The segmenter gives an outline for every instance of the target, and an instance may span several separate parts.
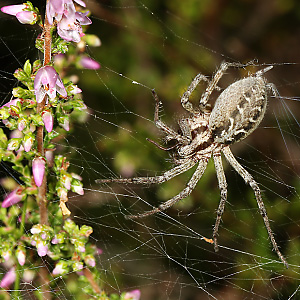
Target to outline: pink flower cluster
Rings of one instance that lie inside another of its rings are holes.
[[[77,12],[74,4],[73,0],[49,0],[46,7],[47,16],[48,20],[51,25],[53,24],[54,20],[57,22],[57,31],[60,37],[65,40],[70,41],[79,42],[84,34],[82,30],[82,25],[88,25],[92,23],[90,19],[87,16],[88,12],[85,13]],[[15,16],[22,24],[29,24],[33,25],[37,22],[39,17],[36,12],[32,10],[28,4],[24,3],[19,5],[15,5],[5,6],[1,8],[1,12]],[[84,7],[87,5],[81,0],[74,0],[78,4]]]
[[[35,77],[34,83],[34,87],[36,98],[37,103],[41,103],[43,100],[46,94],[48,95],[50,99],[52,99],[56,97],[56,91],[64,97],[66,97],[67,93],[65,88],[58,74],[55,69],[51,66],[46,66],[39,69]]]
[[[84,34],[82,30],[82,25],[88,25],[92,23],[90,19],[87,16],[88,12],[86,13],[76,12],[75,6],[73,0],[49,0],[47,3],[46,12],[47,10],[47,17],[50,24],[52,24],[55,19],[57,23],[57,29],[59,36],[65,40],[70,41],[79,42],[81,38]],[[85,3],[81,0],[74,0],[78,4],[85,7]]]
[[[35,24],[38,18],[37,14],[34,12],[29,10],[29,5],[25,3],[20,5],[15,5],[5,6],[1,8],[1,11],[4,13],[15,16],[18,20],[20,23],[25,24],[31,24],[31,25]]]

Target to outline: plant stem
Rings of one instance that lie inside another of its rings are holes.
[[[47,175],[45,171],[43,179],[42,184],[38,189],[37,201],[39,206],[40,220],[40,224],[48,225],[47,199],[46,197],[47,189]],[[44,38],[44,57],[43,66],[48,65],[51,61],[51,45],[52,41],[51,30],[51,26],[48,21],[47,14],[45,14],[44,27],[44,32],[43,30]],[[40,267],[39,271],[39,275],[41,290],[43,297],[43,299],[52,299],[51,294],[49,291],[49,274],[45,265],[45,263],[43,260],[43,266]],[[37,151],[41,156],[45,157],[44,143],[43,139],[44,135],[44,129],[42,125],[37,128]],[[42,102],[37,104],[37,114],[41,113],[43,110],[48,96],[46,94]]]
[[[48,224],[47,202],[46,195],[47,189],[46,172],[45,172],[42,184],[38,189],[38,193],[37,198],[39,206],[40,218],[40,224]],[[45,13],[44,30],[44,60],[43,64],[44,66],[48,65],[51,61],[51,44],[52,40],[51,33],[51,26],[48,21],[47,15]],[[44,129],[42,125],[37,128],[37,148],[38,152],[41,156],[45,156],[44,149],[43,139],[44,133]],[[37,103],[37,113],[41,113],[43,110],[47,99],[47,95],[46,95],[41,103]]]
[[[86,278],[87,278],[91,285],[95,293],[98,293],[96,294],[100,295],[101,291],[100,287],[98,285],[95,281],[92,273],[88,268],[85,268],[83,271],[84,274]]]

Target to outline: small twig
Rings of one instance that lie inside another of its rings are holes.
[[[99,294],[100,296],[101,291],[100,287],[98,285],[95,281],[93,277],[93,275],[91,271],[87,268],[86,267],[83,271],[84,274],[90,283],[95,293]]]
[[[48,224],[47,204],[46,195],[47,187],[46,176],[45,172],[42,184],[38,189],[38,193],[37,198],[39,206],[40,218],[40,224]],[[48,21],[47,14],[45,14],[44,29],[43,35],[44,37],[44,60],[43,64],[44,66],[48,65],[51,61],[51,45],[52,41],[51,32],[51,26]],[[45,154],[43,141],[44,131],[43,125],[37,128],[37,149],[39,154],[44,157]],[[41,103],[37,103],[37,113],[41,113],[43,110],[48,96],[46,95]]]
[[[39,206],[40,220],[40,224],[48,225],[47,199],[46,198],[47,187],[46,171],[43,178],[42,185],[38,189],[37,201]],[[43,37],[44,35],[44,57],[43,66],[48,65],[51,61],[51,45],[52,41],[51,32],[51,26],[48,21],[47,13],[45,15]],[[52,297],[51,292],[49,292],[49,274],[45,266],[41,266],[39,272],[39,276],[43,299],[50,300]],[[44,157],[45,156],[44,143],[43,139],[44,135],[44,129],[42,125],[37,128],[37,150],[40,155]],[[48,96],[46,95],[41,103],[37,103],[37,113],[41,113],[44,109],[46,101]]]

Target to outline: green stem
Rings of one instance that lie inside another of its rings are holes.
[[[24,273],[21,271],[23,271],[20,265],[18,264],[20,263],[16,263],[16,267],[15,270],[16,274],[16,278],[14,283],[14,287],[13,298],[11,299],[20,299],[20,283],[21,273]]]
[[[16,274],[16,277],[14,285],[13,299],[20,299],[20,284],[21,278],[23,274],[23,268],[17,261],[15,270]],[[27,197],[24,201],[22,212],[20,227],[19,232],[20,236],[20,240],[24,232],[25,223],[27,206]]]
[[[26,198],[23,203],[23,207],[21,219],[20,230],[20,235],[22,236],[24,232],[25,222],[26,218],[27,202],[27,198]]]

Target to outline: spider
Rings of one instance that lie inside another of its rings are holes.
[[[165,182],[197,165],[196,169],[186,186],[180,193],[152,210],[136,215],[126,216],[130,219],[142,218],[165,210],[190,194],[202,176],[211,157],[213,158],[221,196],[212,236],[215,251],[218,251],[217,239],[219,226],[227,198],[227,185],[221,157],[222,152],[229,163],[251,188],[254,192],[258,207],[274,249],[283,264],[288,268],[288,264],[280,251],[271,229],[265,206],[263,202],[259,186],[252,176],[236,159],[230,149],[231,145],[244,139],[256,129],[262,120],[266,111],[268,92],[277,93],[273,84],[267,82],[263,75],[274,66],[269,66],[228,86],[218,97],[212,110],[208,104],[208,100],[214,90],[221,89],[216,85],[229,67],[243,67],[247,66],[237,63],[223,62],[220,66],[211,80],[200,73],[195,77],[186,91],[181,98],[181,103],[184,109],[189,113],[188,117],[181,118],[178,123],[180,128],[179,134],[159,119],[159,108],[161,104],[155,91],[152,91],[156,103],[154,117],[155,125],[166,134],[166,141],[176,141],[175,146],[169,148],[165,148],[148,139],[162,150],[175,150],[176,154],[175,159],[176,166],[159,176],[112,179],[101,179],[96,181],[100,183],[114,182],[129,184],[159,184]],[[200,99],[199,106],[195,107],[189,100],[190,96],[201,81],[207,82],[207,86]]]

